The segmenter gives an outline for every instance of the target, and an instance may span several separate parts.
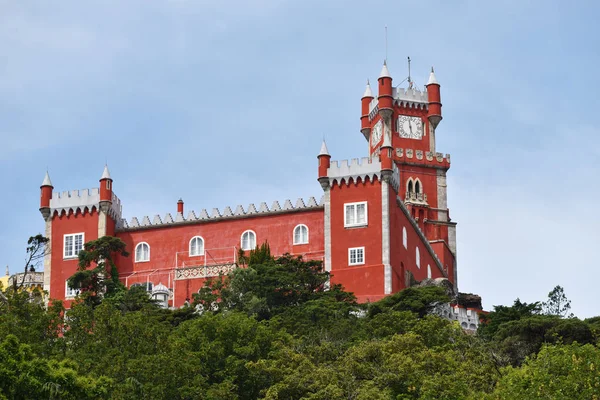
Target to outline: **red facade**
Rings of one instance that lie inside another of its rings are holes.
[[[238,251],[242,247],[246,250],[267,241],[274,255],[292,254],[323,261],[325,269],[332,273],[332,282],[341,284],[361,301],[374,301],[405,288],[411,281],[446,277],[456,286],[456,264],[455,223],[450,220],[446,199],[446,172],[450,166],[449,156],[435,152],[435,130],[442,117],[439,85],[432,71],[426,91],[395,89],[385,64],[378,83],[378,95],[373,97],[369,85],[361,101],[361,131],[369,144],[368,158],[333,162],[324,143],[318,157],[318,180],[323,190],[323,199],[318,203],[314,198],[304,201],[254,205],[242,208],[184,213],[183,200],[178,201],[175,216],[134,218],[129,223],[121,218],[121,202],[113,193],[113,182],[106,166],[100,181],[100,188],[81,192],[55,193],[47,175],[41,188],[40,209],[46,222],[46,234],[51,240],[51,253],[45,260],[45,288],[53,299],[69,299],[75,293],[64,286],[77,267],[76,254],[82,243],[106,235],[117,236],[125,242],[131,256],[117,258],[119,277],[128,286],[141,283],[151,291],[158,286],[168,289],[169,306],[180,306],[201,288],[206,278],[238,268]]]

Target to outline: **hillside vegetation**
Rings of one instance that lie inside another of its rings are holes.
[[[600,351],[597,347],[600,317],[583,321],[568,315],[570,306],[560,287],[552,291],[546,303],[522,303],[517,299],[511,306],[495,306],[477,335],[465,333],[457,324],[427,313],[438,303],[450,300],[439,287],[410,288],[373,304],[358,305],[352,294],[335,285],[328,287],[328,275],[318,262],[307,262],[288,256],[274,260],[265,244],[245,260],[247,265],[228,276],[212,280],[195,296],[190,305],[176,310],[160,309],[140,286],[127,290],[109,275],[81,274],[74,280],[83,283],[81,296],[66,314],[59,302],[44,308],[41,294],[7,288],[0,302],[0,399],[364,399],[598,399],[600,388]],[[80,256],[81,271],[94,270],[94,252],[103,243],[92,243]],[[97,257],[111,256],[111,249]],[[123,250],[116,242],[113,249]]]

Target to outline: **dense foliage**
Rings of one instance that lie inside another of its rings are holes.
[[[87,289],[66,314],[59,302],[45,308],[40,293],[7,288],[0,304],[0,399],[314,399],[594,399],[600,391],[600,351],[597,346],[600,318],[584,320],[566,318],[568,301],[561,288],[553,290],[547,303],[524,304],[517,299],[512,306],[495,306],[477,335],[465,333],[457,324],[429,314],[435,304],[449,300],[441,287],[410,288],[373,304],[357,305],[354,296],[336,285],[329,286],[329,277],[318,262],[308,262],[289,256],[273,259],[266,244],[245,258],[246,267],[208,282],[195,297],[192,304],[176,310],[161,310],[139,286],[128,290],[113,280],[111,255],[126,252],[119,242],[89,242],[80,258],[80,272],[72,283]]]

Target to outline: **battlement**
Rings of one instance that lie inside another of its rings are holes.
[[[376,177],[380,180],[382,179],[381,172],[381,162],[368,157],[364,157],[360,159],[356,158],[348,160],[332,161],[328,170],[328,176],[330,185],[346,183],[357,182],[359,178],[363,181],[368,178],[372,181]],[[392,168],[393,168],[391,184],[397,192],[399,185],[399,171],[394,162]]]
[[[170,212],[163,218],[156,214],[152,220],[147,216],[142,217],[141,224],[137,217],[133,217],[129,223],[124,219],[120,219],[117,223],[117,229],[122,230],[134,230],[162,226],[183,224],[239,218],[244,218],[256,216],[300,211],[314,209],[318,209],[323,207],[323,198],[318,204],[314,197],[310,197],[306,203],[302,198],[298,198],[294,206],[289,199],[285,200],[282,207],[278,201],[274,201],[269,209],[266,202],[261,202],[258,208],[252,202],[246,209],[240,204],[233,210],[228,206],[224,208],[222,212],[217,208],[213,208],[210,214],[206,209],[202,209],[198,216],[193,210],[188,213],[187,218],[178,212],[174,220]]]
[[[426,90],[422,91],[415,88],[403,89],[405,88],[393,88],[392,95],[396,103],[405,106],[410,107],[414,107],[418,106],[422,107],[427,108],[429,102],[428,98],[428,94]]]
[[[51,211],[61,213],[64,211],[68,213],[72,211],[74,213],[78,212],[91,211],[94,207],[98,209],[100,201],[100,197],[99,188],[93,188],[87,189],[58,192],[53,192],[50,202]],[[122,212],[122,207],[120,199],[113,193],[112,196],[112,205],[110,211],[111,216],[117,220],[120,220]]]
[[[435,153],[428,151],[410,149],[396,148],[395,151],[395,159],[403,161],[417,163],[439,167],[450,168],[450,154],[445,154],[437,152]]]

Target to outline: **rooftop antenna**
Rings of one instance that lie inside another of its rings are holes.
[[[385,27],[385,60],[387,64],[388,48],[387,29],[387,24]]]
[[[411,78],[411,73],[410,69],[411,61],[410,56],[407,57],[408,61],[408,76],[407,80],[409,84],[409,89],[412,89],[413,85],[413,82]]]

